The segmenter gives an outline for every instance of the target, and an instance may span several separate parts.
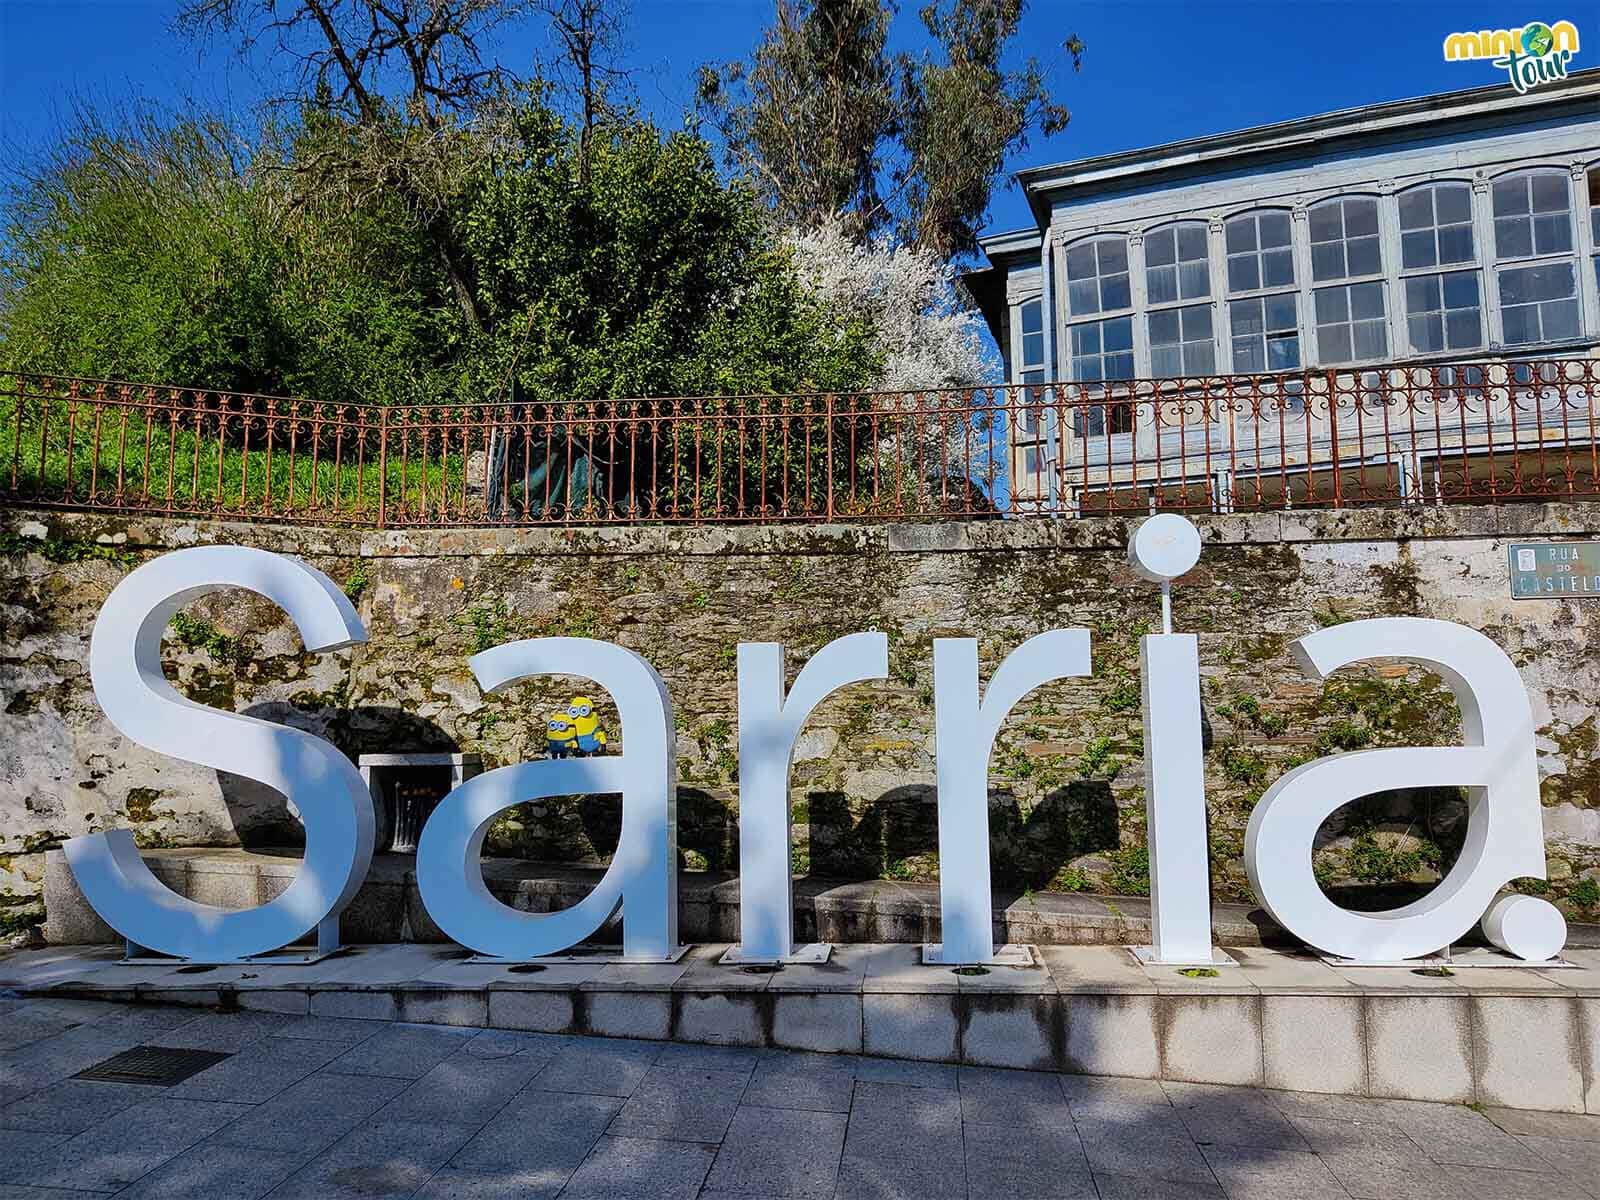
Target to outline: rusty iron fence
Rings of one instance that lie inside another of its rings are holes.
[[[1600,497],[1600,358],[1410,364],[1290,373],[889,393],[636,399],[581,403],[366,406],[214,390],[0,372],[0,503],[81,510],[366,526],[558,525],[962,518],[1495,502]]]

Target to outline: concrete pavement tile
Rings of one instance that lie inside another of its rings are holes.
[[[148,1041],[150,1045],[204,1049],[225,1052],[236,1052],[274,1033],[294,1019],[281,1014],[238,1011],[227,1013],[213,1013],[197,1017]]]
[[[968,1122],[1039,1126],[1057,1128],[1071,1122],[1059,1075],[1027,1071],[963,1066],[957,1070],[963,1119]]]
[[[764,1108],[744,1105],[736,1112],[706,1181],[707,1189],[783,1196],[826,1197],[833,1195],[845,1136],[846,1118],[843,1113]]]
[[[67,1079],[41,1089],[0,1109],[0,1128],[70,1134],[79,1133],[142,1101],[164,1095],[163,1089],[146,1085],[86,1080]]]
[[[947,1064],[891,1059],[861,1058],[856,1060],[855,1077],[858,1084],[864,1082],[887,1083],[908,1086],[954,1091],[958,1087],[956,1066]]]
[[[343,1044],[297,1039],[265,1038],[172,1088],[169,1093],[175,1097],[261,1103],[337,1059],[345,1049]]]
[[[330,1042],[341,1042],[351,1045],[364,1041],[383,1029],[384,1025],[378,1022],[336,1017],[305,1015],[291,1018],[274,1031],[273,1036],[285,1038],[296,1038]]]
[[[599,1197],[611,1200],[636,1197],[651,1200],[695,1200],[716,1153],[716,1147],[695,1142],[653,1140],[648,1138],[606,1136],[602,1137],[560,1194],[565,1198]]]
[[[540,1172],[563,1183],[577,1169],[624,1103],[616,1097],[546,1092],[524,1089],[452,1156],[452,1166],[463,1170],[490,1173],[509,1170]]]
[[[1282,1200],[1287,1196],[1298,1200],[1347,1200],[1349,1193],[1324,1163],[1314,1153],[1239,1145],[1203,1145],[1201,1151],[1230,1200]]]
[[[415,1079],[425,1074],[441,1061],[462,1049],[471,1038],[477,1035],[477,1029],[403,1024],[396,1023],[387,1026],[352,1047],[341,1047],[342,1052],[330,1066],[336,1073],[386,1075]]]
[[[248,1112],[212,1137],[211,1142],[228,1146],[280,1153],[293,1153],[303,1149],[316,1153],[333,1144],[356,1126],[373,1115],[409,1085],[409,1081],[389,1077],[339,1075],[324,1071],[309,1075]]]
[[[705,1142],[720,1142],[751,1078],[744,1072],[656,1066],[649,1069],[609,1127],[608,1134],[614,1138],[651,1138]]]
[[[359,1126],[271,1192],[274,1200],[370,1200],[374,1197],[409,1197],[428,1181],[473,1134],[473,1126],[424,1122],[388,1122],[380,1119]]]
[[[1446,1180],[1436,1165],[1407,1135],[1390,1125],[1377,1123],[1365,1124],[1327,1119],[1294,1117],[1290,1119],[1332,1173],[1353,1197],[1387,1200],[1391,1195],[1409,1200],[1460,1200],[1453,1184]]]
[[[1600,1116],[1555,1112],[1547,1112],[1489,1107],[1481,1110],[1496,1125],[1510,1134],[1563,1137],[1581,1140],[1600,1141]]]
[[[743,1104],[766,1108],[798,1109],[844,1113],[850,1111],[856,1061],[853,1057],[774,1051],[763,1055],[755,1070],[744,1096]]]
[[[1168,1095],[1157,1080],[1113,1078],[1078,1075],[1058,1075],[1058,1080],[1063,1095],[1074,1117],[1125,1119],[1149,1111],[1149,1119],[1159,1122],[1169,1122],[1176,1130],[1182,1127]]]
[[[1407,1134],[1429,1158],[1436,1162],[1459,1166],[1535,1170],[1542,1166],[1538,1156],[1483,1115],[1466,1107],[1418,1101],[1391,1101],[1373,1101],[1389,1122]]]
[[[414,1200],[502,1200],[513,1196],[521,1200],[545,1200],[558,1194],[572,1172],[534,1169],[522,1170],[511,1168],[489,1171],[469,1171],[447,1166],[434,1175],[414,1196]]]
[[[38,1163],[49,1155],[52,1150],[70,1139],[70,1134],[0,1129],[0,1182],[23,1182],[31,1179]]]
[[[1600,1143],[1584,1139],[1550,1136],[1535,1135],[1518,1137],[1518,1142],[1550,1168],[1565,1174],[1576,1175],[1586,1179],[1600,1179]]]
[[[967,1123],[963,1130],[967,1185],[973,1196],[1005,1196],[1017,1200],[1093,1200],[1097,1195],[1081,1143],[1074,1129],[1055,1130],[1033,1129],[1021,1133],[1014,1126]]]
[[[488,1029],[477,1034],[468,1040],[462,1052],[476,1057],[493,1058],[521,1055],[546,1060],[552,1059],[563,1050],[570,1048],[577,1040],[569,1036]]]
[[[1075,1122],[1088,1160],[1096,1173],[1121,1174],[1139,1174],[1168,1179],[1211,1181],[1214,1177],[1199,1149],[1188,1137],[1179,1138],[1156,1130],[1148,1130],[1139,1123],[1114,1120],[1081,1119]]]
[[[915,1157],[891,1156],[869,1152],[847,1151],[839,1163],[834,1200],[966,1200],[969,1194],[958,1142],[952,1141],[941,1154]],[[996,1195],[1009,1197],[1014,1194],[1006,1190]]]
[[[958,1143],[962,1127],[961,1106],[958,1094],[949,1090],[917,1088],[894,1083],[856,1082],[847,1130],[846,1151],[855,1154],[875,1154],[896,1159],[937,1156]]]
[[[235,1147],[208,1142],[185,1151],[155,1169],[119,1195],[134,1200],[258,1200],[304,1164],[310,1152],[271,1152],[256,1150],[246,1153]]]
[[[540,1091],[604,1095],[622,1097],[629,1096],[648,1072],[660,1049],[655,1044],[631,1042],[597,1043],[595,1039],[585,1039],[562,1051],[547,1063],[534,1079],[533,1086]]]
[[[397,1121],[435,1121],[480,1126],[488,1121],[542,1069],[545,1060],[531,1056],[517,1055],[500,1058],[484,1058],[458,1053],[438,1064],[390,1102],[381,1114],[383,1119]]]
[[[134,1106],[63,1143],[38,1163],[29,1182],[40,1186],[112,1192],[138,1180],[149,1172],[250,1110],[246,1105],[162,1097]]]
[[[1191,1138],[1199,1143],[1231,1144],[1299,1151],[1310,1150],[1303,1136],[1263,1091],[1252,1088],[1166,1083],[1163,1087],[1181,1116]]]
[[[1224,1200],[1224,1193],[1216,1181],[1159,1179],[1136,1175],[1121,1175],[1096,1173],[1094,1177],[1101,1200]]]
[[[0,1088],[19,1087],[31,1091],[71,1076],[143,1041],[143,1032],[133,1029],[103,1028],[98,1025],[81,1025],[61,1033],[32,1042],[20,1048],[0,1055]]]
[[[1594,1179],[1579,1180],[1557,1172],[1458,1166],[1448,1165],[1440,1168],[1441,1176],[1456,1187],[1458,1195],[1465,1200],[1588,1200],[1593,1195]]]
[[[66,1018],[10,1013],[0,1023],[0,1051],[14,1050],[45,1038],[54,1036],[76,1027],[83,1022]]]
[[[673,1042],[663,1044],[654,1062],[657,1066],[684,1068],[696,1068],[721,1071],[741,1071],[748,1074],[754,1071],[762,1056],[762,1051],[748,1047],[705,1045]]]

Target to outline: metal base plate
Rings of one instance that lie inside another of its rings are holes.
[[[1542,970],[1576,968],[1579,964],[1560,958],[1541,961],[1524,960],[1502,952],[1485,948],[1472,948],[1460,952],[1406,960],[1362,960],[1345,958],[1333,955],[1319,955],[1321,961],[1331,966],[1342,968],[1406,968],[1447,967],[1453,969],[1535,969]]]
[[[829,962],[833,947],[831,943],[820,942],[795,946],[790,954],[777,958],[765,956],[745,956],[740,945],[734,945],[718,958],[718,965],[759,965],[776,964],[819,965]]]
[[[1040,965],[1036,947],[1030,944],[1007,944],[1001,947],[990,957],[971,962],[958,962],[945,959],[943,943],[925,943],[922,947],[922,964],[927,965],[975,965],[1021,967],[1034,967]]]
[[[526,964],[547,965],[647,965],[679,962],[692,948],[683,944],[666,957],[631,957],[623,954],[620,947],[595,947],[595,953],[558,955],[524,958],[509,958],[487,955],[470,955],[461,961],[477,965],[513,966]]]
[[[1221,948],[1212,947],[1211,956],[1206,958],[1159,958],[1157,949],[1152,946],[1131,946],[1127,949],[1140,963],[1151,966],[1188,967],[1239,967],[1238,961],[1225,953]]]

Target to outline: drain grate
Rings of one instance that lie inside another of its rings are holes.
[[[227,1053],[197,1049],[138,1046],[117,1054],[76,1074],[75,1079],[142,1084],[165,1087],[175,1085],[231,1056]]]

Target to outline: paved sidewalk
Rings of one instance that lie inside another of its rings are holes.
[[[1555,1114],[950,1066],[875,1059],[358,1021],[0,996],[0,1200],[57,1200],[115,1192],[118,1196],[346,1200],[415,1196],[422,1200],[504,1197],[819,1198],[1027,1198],[1320,1200],[1325,1197],[1561,1200],[1600,1196],[1600,1117]],[[118,1052],[143,1045],[213,1050],[229,1056],[170,1087],[71,1078]]]

